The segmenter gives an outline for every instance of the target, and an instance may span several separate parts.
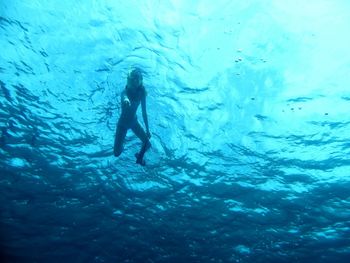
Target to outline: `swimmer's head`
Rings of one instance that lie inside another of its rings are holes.
[[[138,68],[134,68],[133,70],[128,73],[127,81],[127,85],[130,87],[138,87],[142,86],[142,83],[143,79],[141,70]]]

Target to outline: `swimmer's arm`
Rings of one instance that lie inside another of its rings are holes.
[[[146,96],[143,96],[141,100],[142,114],[143,118],[146,128],[147,135],[150,136],[148,121],[148,119],[146,107]]]
[[[127,104],[130,105],[130,100],[129,100],[125,90],[123,90],[121,94],[121,104],[123,105]]]

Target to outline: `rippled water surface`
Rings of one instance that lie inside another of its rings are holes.
[[[1,262],[268,262],[346,262],[350,255],[350,121],[349,117],[350,105],[350,2],[345,0],[279,1],[179,1],[38,1],[0,0],[0,7],[0,234]],[[147,108],[153,146],[146,155],[146,167],[136,165],[134,155],[142,144],[132,132],[127,133],[124,153],[118,158],[113,156],[114,133],[120,112],[120,94],[125,86],[127,73],[134,66],[142,67],[147,94]]]

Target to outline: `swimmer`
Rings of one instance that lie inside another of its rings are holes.
[[[146,91],[143,85],[143,79],[141,70],[139,68],[135,68],[128,74],[126,87],[121,94],[121,105],[122,111],[116,127],[116,131],[114,145],[114,156],[118,157],[122,153],[123,149],[124,141],[128,130],[131,129],[138,138],[142,141],[142,145],[139,153],[135,154],[136,159],[136,163],[141,165],[145,165],[145,161],[143,159],[145,153],[151,146],[150,140],[151,136],[149,129],[147,113],[146,108]],[[141,104],[143,120],[146,128],[146,133],[138,121],[136,114],[138,107]]]

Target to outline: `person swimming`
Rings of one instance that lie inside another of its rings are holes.
[[[143,158],[144,154],[151,146],[150,140],[151,135],[149,131],[148,119],[147,115],[146,104],[146,91],[143,85],[143,79],[141,70],[139,68],[135,68],[128,74],[126,87],[121,94],[121,105],[122,111],[116,127],[116,131],[114,145],[114,156],[118,157],[122,153],[123,149],[124,141],[128,130],[131,129],[134,133],[142,142],[142,146],[139,153],[135,154],[137,164],[145,165]],[[136,113],[141,102],[142,114],[143,119],[146,129],[146,133],[138,121]]]

